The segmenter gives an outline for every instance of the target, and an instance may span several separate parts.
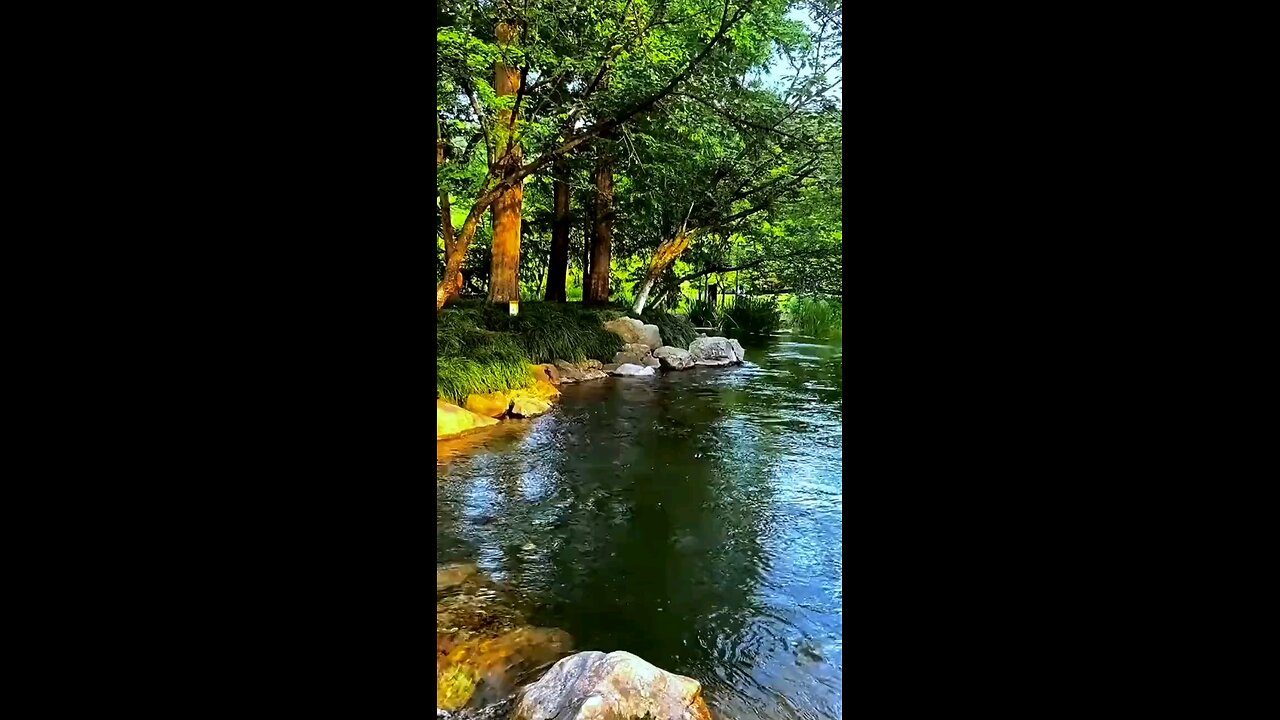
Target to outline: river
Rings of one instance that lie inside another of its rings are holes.
[[[471,561],[496,579],[514,585],[536,601],[535,624],[563,628],[573,635],[576,650],[629,651],[664,669],[697,679],[716,718],[840,718],[842,714],[842,348],[821,342],[780,339],[747,348],[746,364],[725,368],[702,367],[645,378],[616,378],[562,387],[562,399],[549,414],[527,421],[507,422],[473,436],[437,442],[437,562]]]

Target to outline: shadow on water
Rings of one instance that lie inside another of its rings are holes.
[[[438,562],[472,561],[499,580],[514,583],[538,603],[535,623],[568,629],[578,649],[628,650],[663,668],[699,680],[717,717],[841,718],[842,629],[841,564],[841,347],[785,340],[747,349],[747,365],[730,368],[697,368],[650,378],[617,378],[563,388],[562,402],[546,417],[489,428],[476,436],[438,443],[437,490]]]

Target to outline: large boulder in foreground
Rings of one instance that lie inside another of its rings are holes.
[[[735,350],[735,342],[723,337],[696,338],[690,345],[689,352],[696,364],[705,365],[720,365],[741,362],[743,357],[739,355],[740,344]]]
[[[673,346],[665,346],[653,351],[653,357],[659,360],[663,368],[670,370],[679,370],[688,368],[694,366],[695,362],[690,353],[683,349]]]
[[[625,363],[612,370],[611,374],[617,376],[651,376],[655,374],[654,368],[642,365],[629,363]]]
[[[437,398],[437,439],[455,436],[474,429],[496,424],[499,422],[495,419],[477,414]]]
[[[664,720],[710,720],[711,715],[702,697],[700,684],[693,679],[667,672],[630,653],[620,651],[607,654],[596,650],[574,654],[560,660],[539,680],[527,686],[521,693],[512,716],[514,720],[629,720],[646,717]]]

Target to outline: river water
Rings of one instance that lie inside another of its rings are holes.
[[[662,668],[698,680],[716,718],[838,718],[842,716],[842,393],[840,345],[784,340],[747,348],[746,363],[738,367],[694,369],[647,378],[615,378],[564,387],[561,400],[549,414],[529,421],[507,422],[473,436],[437,442],[437,562],[472,561],[494,578],[516,586],[535,601],[534,624],[564,628],[574,636],[575,650],[627,650]]]

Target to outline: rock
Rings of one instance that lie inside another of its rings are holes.
[[[586,359],[575,364],[580,370],[599,369],[602,367],[602,362],[595,359]]]
[[[653,357],[659,360],[663,368],[671,370],[679,370],[688,368],[693,366],[695,362],[689,351],[673,346],[664,346],[653,351]]]
[[[643,358],[640,364],[649,367],[656,368],[660,367],[661,363],[658,359],[651,356],[647,356]]]
[[[516,629],[496,637],[466,640],[453,647],[438,663],[436,707],[451,711],[466,707],[480,707],[498,701],[513,691],[522,675],[565,655],[572,647],[571,635],[560,629],[527,627]]]
[[[612,374],[620,364],[616,363],[612,363],[610,364],[606,364],[602,367],[602,371],[608,374]]]
[[[647,353],[643,353],[627,352],[625,351],[616,353],[613,359],[613,364],[617,365],[624,364],[642,364],[643,359],[649,356]]]
[[[643,323],[641,321],[626,317],[621,317],[604,323],[603,328],[620,336],[624,343],[641,343],[645,344],[645,336],[642,332]]]
[[[537,380],[532,386],[511,391],[508,394],[513,402],[518,398],[530,398],[549,402],[553,402],[560,396],[560,391],[553,385],[542,380]]]
[[[551,408],[551,403],[536,398],[522,397],[517,397],[512,403],[510,410],[510,414],[515,417],[527,418],[537,416],[548,412]]]
[[[473,563],[454,563],[437,567],[437,592],[460,585],[478,574],[478,567]]]
[[[497,420],[470,411],[437,398],[437,439],[455,436],[473,429],[497,424]]]
[[[689,352],[695,361],[702,365],[704,361],[719,361],[740,362],[738,354],[729,340],[723,337],[696,338],[689,347]]]
[[[628,343],[623,346],[622,352],[635,354],[643,357],[644,356],[651,354],[652,348],[651,346],[641,343]]]
[[[554,364],[560,375],[561,384],[566,384],[578,382],[584,379],[584,371],[566,361],[557,359]]]
[[[636,364],[626,363],[619,366],[611,373],[616,376],[650,376],[655,374],[654,368]]]
[[[560,629],[530,627],[518,606],[521,602],[512,588],[492,581],[469,564],[438,566],[437,573],[437,712],[486,707],[484,715],[504,704],[517,685],[528,679],[528,674],[555,661],[572,651],[572,638]]]
[[[514,720],[628,720],[645,717],[664,720],[710,720],[711,716],[701,693],[701,686],[696,680],[664,671],[630,653],[619,651],[607,654],[597,651],[586,651],[561,659],[541,678],[525,687],[521,693],[512,716]]]
[[[657,348],[663,345],[659,329],[656,325],[650,324],[641,325],[641,333],[643,338],[640,342],[652,348]]]
[[[730,339],[729,342],[733,348],[737,356],[738,361],[740,362],[745,360],[745,351],[741,344],[735,339]]]
[[[603,379],[609,376],[606,373],[598,369],[592,369],[584,371],[583,376],[583,381]]]
[[[511,403],[511,398],[501,392],[493,392],[486,394],[472,394],[467,397],[464,407],[474,413],[493,418],[499,418],[505,415]]]
[[[695,364],[699,366],[704,366],[721,367],[734,364],[734,360],[725,359],[721,360],[698,360]]]
[[[555,365],[548,363],[542,363],[544,364],[530,365],[530,370],[536,380],[541,380],[553,385],[560,385],[560,379],[559,372]]]

